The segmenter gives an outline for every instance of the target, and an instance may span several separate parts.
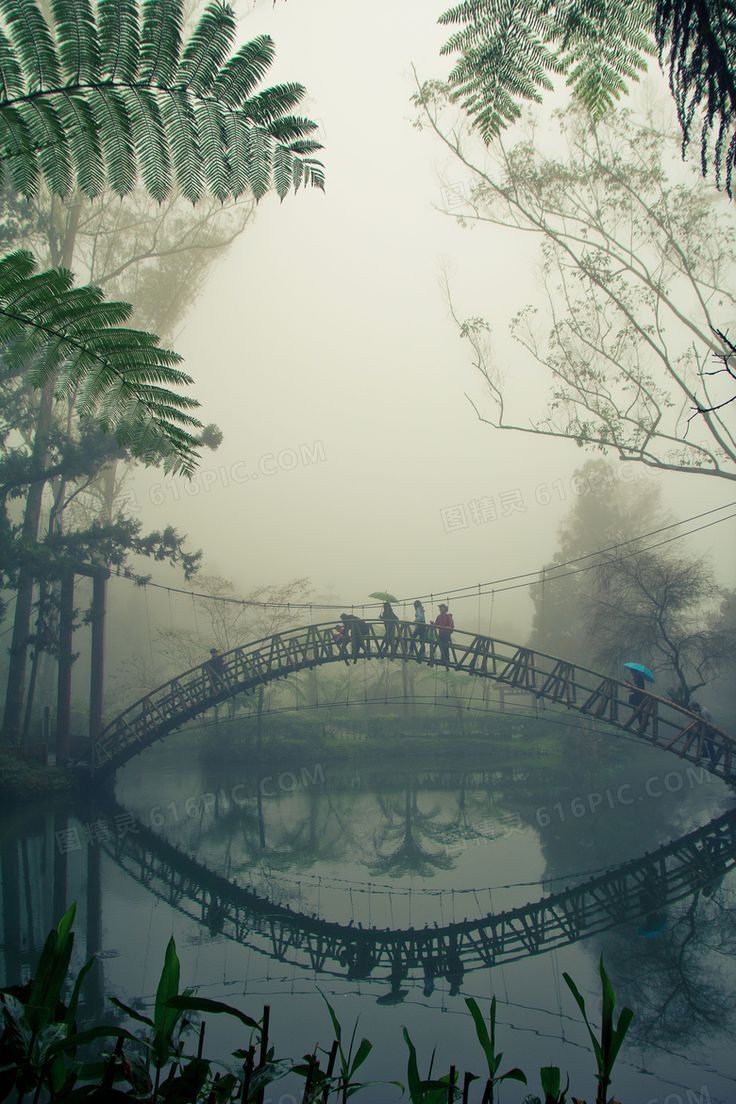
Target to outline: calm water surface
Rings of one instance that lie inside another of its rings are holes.
[[[404,1079],[406,1053],[400,1030],[407,1026],[425,1063],[436,1044],[438,1068],[483,1069],[463,998],[498,998],[500,1039],[506,1063],[524,1068],[536,1093],[540,1065],[557,1064],[568,1070],[575,1094],[595,1096],[593,1059],[561,973],[570,972],[591,1005],[597,1007],[597,959],[602,952],[619,997],[636,1010],[636,1022],[613,1079],[617,1097],[627,1102],[736,1101],[736,1062],[731,1054],[736,986],[736,877],[714,865],[696,891],[674,901],[675,889],[643,880],[637,917],[543,949],[553,932],[534,931],[490,969],[482,952],[457,954],[454,931],[588,881],[614,865],[638,858],[722,815],[735,804],[727,787],[670,756],[623,741],[550,735],[551,755],[540,754],[538,740],[496,741],[466,751],[459,735],[452,757],[397,739],[396,758],[364,748],[347,763],[313,747],[253,768],[246,757],[187,733],[149,751],[119,773],[114,804],[30,808],[2,819],[3,975],[7,981],[27,976],[48,929],[67,901],[78,901],[78,960],[97,950],[100,958],[87,1002],[90,1016],[104,1006],[103,992],[145,1009],[152,1005],[166,941],[173,933],[182,963],[182,982],[257,1016],[268,1002],[277,1052],[295,1057],[332,1038],[320,990],[329,997],[345,1025],[360,1017],[359,1032],[376,1044],[364,1071],[367,1079]],[[221,1017],[208,1020],[208,1050],[224,1054],[245,1043],[237,1029]],[[287,1079],[271,1089],[271,1104],[289,1104],[302,1098]],[[399,1091],[388,1086],[369,1089],[361,1100],[398,1101]],[[393,952],[370,935],[374,929],[393,932]],[[500,1100],[522,1101],[523,1087],[510,1085]],[[599,892],[616,901],[621,888],[605,882]]]

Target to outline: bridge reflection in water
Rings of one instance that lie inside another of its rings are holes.
[[[638,858],[613,867],[605,873],[521,907],[477,919],[418,929],[380,929],[336,923],[272,902],[252,888],[238,885],[192,858],[139,823],[121,837],[99,843],[106,854],[148,891],[216,934],[251,947],[268,956],[317,972],[354,979],[388,979],[397,996],[402,980],[424,976],[425,988],[441,976],[449,982],[451,992],[458,992],[466,972],[501,965],[566,945],[623,924],[642,921],[650,924],[669,905],[700,892],[709,893],[736,864],[736,811],[731,811],[703,827]],[[112,815],[131,817],[119,806],[113,806]]]

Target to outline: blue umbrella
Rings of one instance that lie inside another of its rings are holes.
[[[627,662],[623,664],[623,666],[633,671],[637,671],[648,681],[654,683],[655,681],[655,676],[649,668],[641,664],[634,662]]]

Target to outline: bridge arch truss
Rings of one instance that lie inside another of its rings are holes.
[[[732,784],[736,781],[736,740],[675,703],[644,690],[633,705],[629,703],[631,685],[560,658],[494,637],[454,630],[444,663],[437,641],[422,645],[411,622],[395,622],[387,635],[382,621],[368,621],[365,636],[336,638],[334,621],[287,630],[237,647],[222,655],[218,671],[207,662],[178,675],[136,701],[107,725],[92,746],[90,769],[98,777],[110,774],[140,752],[214,706],[240,695],[252,694],[274,680],[332,663],[380,660],[433,664],[530,694],[606,724],[693,763],[701,763],[712,774]]]

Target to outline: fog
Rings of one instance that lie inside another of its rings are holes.
[[[442,283],[447,275],[459,315],[482,313],[502,335],[513,313],[539,294],[537,244],[510,230],[471,232],[448,216],[448,189],[459,175],[432,135],[413,126],[414,66],[421,79],[443,75],[448,63],[437,54],[444,34],[427,5],[374,4],[369,17],[358,7],[323,0],[318,5],[259,5],[242,17],[241,37],[271,32],[278,52],[274,79],[296,78],[306,85],[326,149],[327,190],[263,199],[251,224],[216,266],[175,339],[202,405],[201,418],[220,425],[225,439],[217,453],[206,453],[192,485],[140,469],[133,484],[145,525],[175,524],[205,553],[204,570],[231,578],[238,590],[309,575],[316,592],[348,605],[363,602],[374,588],[408,597],[533,570],[554,552],[557,524],[573,502],[569,477],[588,456],[570,443],[494,431],[478,421],[465,393],[482,402],[483,390],[449,314]],[[727,482],[655,473],[677,518],[731,500]],[[731,549],[736,529],[732,521],[705,533],[693,547],[716,551],[723,582],[734,582]],[[526,629],[530,604],[516,593],[504,601],[509,619]],[[484,521],[470,505],[484,496],[495,498],[497,517]],[[542,410],[542,389],[531,409]]]
[[[545,435],[495,430],[478,418],[489,398],[455,319],[484,317],[517,420],[529,427],[550,408],[551,378],[509,334],[515,314],[544,298],[541,247],[534,235],[457,218],[470,175],[417,120],[416,81],[447,77],[439,3],[256,2],[238,5],[240,42],[268,32],[277,56],[264,84],[297,80],[309,90],[303,113],[318,122],[328,187],[262,199],[244,232],[215,261],[174,333],[161,339],[182,354],[203,423],[224,434],[190,479],[131,463],[116,503],[141,521],[141,535],[173,525],[203,557],[194,579],[160,558],[131,555],[107,584],[104,650],[101,587],[86,575],[76,579],[71,719],[65,723],[63,664],[50,649],[31,684],[28,730],[38,756],[74,764],[77,790],[10,803],[1,864],[3,968],[8,982],[20,980],[66,900],[78,899],[85,956],[97,954],[86,1017],[111,994],[153,1015],[163,948],[175,936],[183,985],[257,1015],[268,1001],[277,1054],[308,1054],[324,1040],[325,995],[377,1045],[369,1063],[370,1100],[393,1102],[406,1062],[400,1029],[407,1023],[425,1061],[437,1046],[437,1068],[480,1069],[464,998],[498,999],[507,1065],[560,1063],[575,1085],[593,1084],[588,1037],[562,979],[571,973],[594,1009],[604,953],[620,1003],[636,1008],[636,1027],[617,1067],[616,1098],[691,1099],[726,1101],[732,1087],[734,866],[734,610],[703,568],[668,590],[655,612],[641,602],[647,563],[629,590],[624,554],[553,589],[541,572],[560,550],[560,525],[581,500],[576,470],[603,455]],[[647,500],[698,530],[668,548],[713,565],[719,587],[736,587],[736,510],[733,480],[646,469],[608,454],[615,480],[633,490],[623,509],[614,487],[577,536],[598,548],[596,526],[617,508],[623,540],[648,530]],[[340,610],[376,617],[371,591],[392,591],[399,620],[413,621],[412,598],[422,595],[429,622],[449,595],[455,633],[428,625],[337,623]],[[653,104],[675,123],[667,82],[653,72],[628,99],[634,112]],[[206,1033],[213,1054],[243,1053],[243,1023],[221,1015]],[[568,101],[560,87],[535,112],[540,142],[559,143],[553,110]],[[297,607],[257,608],[236,599],[281,586]],[[274,630],[330,620],[327,627],[255,644]],[[679,632],[669,652],[659,647],[670,606]],[[303,1098],[293,1070],[281,1104]],[[730,202],[698,179],[720,211]]]

